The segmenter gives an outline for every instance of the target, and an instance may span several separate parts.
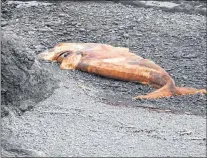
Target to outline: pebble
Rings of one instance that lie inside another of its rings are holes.
[[[3,27],[9,24],[5,21],[1,21],[1,26]]]
[[[127,37],[128,39],[129,35],[130,34],[125,33],[124,33],[123,37]]]

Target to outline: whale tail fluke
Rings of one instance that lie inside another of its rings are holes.
[[[161,88],[155,91],[145,95],[141,95],[134,98],[135,99],[153,99],[164,98],[173,96],[186,95],[198,94],[199,93],[203,94],[207,94],[207,93],[206,89],[200,89],[185,87],[177,87],[172,83],[170,83]]]

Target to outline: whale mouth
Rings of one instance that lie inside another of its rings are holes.
[[[38,57],[40,60],[51,61],[55,61],[59,55],[60,53],[55,52],[55,49],[53,48],[51,49],[45,50],[45,51],[39,54],[38,53]]]
[[[51,60],[52,55],[51,55],[49,50],[47,50],[39,54],[38,55],[38,59],[44,60],[49,61],[47,60]]]

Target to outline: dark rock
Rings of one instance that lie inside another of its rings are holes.
[[[2,38],[1,63],[1,84],[2,88],[1,92],[2,96],[1,104],[5,105],[9,105],[19,110],[20,106],[20,101],[22,101],[30,99],[35,102],[39,102],[50,95],[56,87],[55,81],[48,71],[45,70],[40,67],[35,59],[34,55],[35,55],[33,51],[26,47],[24,40],[17,36],[13,34],[9,34],[5,35],[3,34]],[[2,107],[2,113],[4,117],[7,112]],[[22,109],[24,111],[30,107],[28,106]],[[50,80],[50,82],[47,81]]]
[[[203,15],[207,15],[207,9],[203,7],[204,8],[199,9],[199,13]]]
[[[22,112],[24,112],[30,110],[35,106],[35,102],[34,102],[30,100],[26,100],[22,102],[21,101],[19,108]]]
[[[9,141],[2,139],[4,140],[1,140],[2,147],[1,152],[1,156],[4,157],[44,157],[47,155],[44,152],[31,149],[25,149],[20,146],[22,145],[16,144],[12,144],[8,142]]]

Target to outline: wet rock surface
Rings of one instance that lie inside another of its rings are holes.
[[[8,52],[22,56],[23,52],[28,52],[26,56],[32,55],[27,61],[17,58],[23,69],[34,75],[31,82],[27,80],[24,71],[14,73],[15,83],[6,81],[3,75],[3,96],[18,96],[13,98],[3,98],[5,103],[20,100],[19,109],[25,112],[23,116],[10,115],[3,118],[3,139],[8,140],[10,144],[21,144],[21,148],[43,152],[48,156],[101,156],[105,155],[110,156],[204,156],[206,138],[205,134],[206,96],[201,94],[186,96],[182,96],[156,100],[131,100],[135,96],[148,93],[155,90],[148,86],[134,83],[118,81],[78,71],[60,71],[58,63],[45,63],[35,59],[37,54],[62,42],[88,42],[105,43],[117,46],[129,47],[131,51],[138,55],[152,60],[161,66],[174,78],[177,85],[198,88],[206,88],[206,17],[198,14],[187,14],[180,12],[165,12],[151,8],[137,8],[111,2],[74,2],[70,1],[56,2],[47,1],[43,4],[30,2],[20,4],[3,2],[2,29],[7,43],[2,46],[13,45],[12,51],[7,47],[3,48],[3,64],[12,65],[10,54],[5,54]],[[15,84],[21,85],[20,91],[13,91]],[[52,87],[56,87],[55,82],[59,88],[50,96]],[[3,74],[9,74],[5,65],[3,65]],[[53,76],[47,75],[46,71],[50,72]],[[170,148],[174,142],[177,146]],[[49,98],[44,100],[48,93]],[[35,108],[30,109],[35,103]],[[5,110],[10,107],[4,106]]]

